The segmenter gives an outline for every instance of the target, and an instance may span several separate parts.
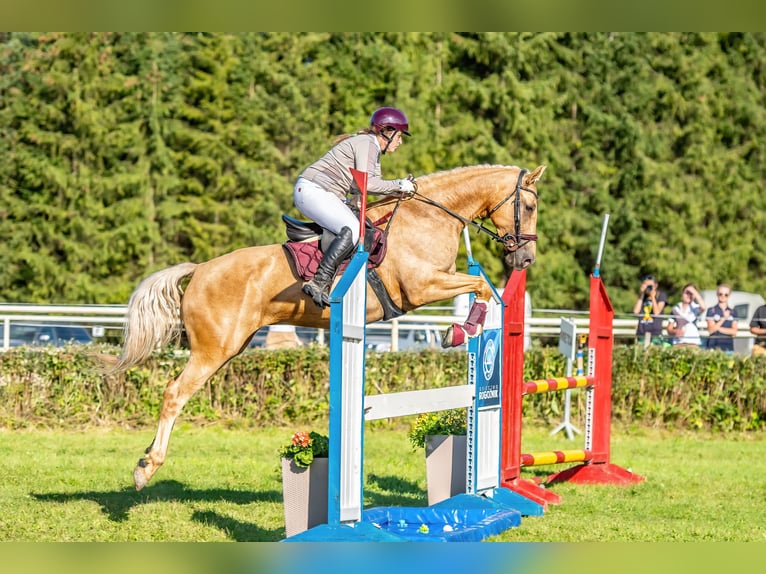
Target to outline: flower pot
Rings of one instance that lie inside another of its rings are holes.
[[[297,467],[292,459],[281,458],[282,474],[283,496],[285,519],[285,537],[290,537],[317,525],[327,523],[328,499],[328,458],[315,458],[308,468]]]
[[[425,439],[428,504],[432,505],[454,495],[466,492],[466,435],[427,435]]]

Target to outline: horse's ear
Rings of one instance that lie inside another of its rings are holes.
[[[541,177],[546,168],[546,165],[540,165],[532,172],[527,174],[524,178],[524,184],[527,185],[536,183]]]

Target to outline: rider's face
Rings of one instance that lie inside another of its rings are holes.
[[[402,132],[398,131],[397,131],[389,147],[389,151],[394,151],[401,145],[402,141]]]
[[[388,146],[387,153],[391,153],[395,151],[401,145],[402,141],[402,134],[400,131],[396,131]],[[381,148],[385,150],[386,143],[385,139],[380,136],[381,140]]]

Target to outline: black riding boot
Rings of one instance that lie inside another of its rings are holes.
[[[314,303],[321,308],[327,307],[330,303],[329,299],[330,289],[338,268],[343,261],[353,250],[354,246],[351,229],[345,226],[331,243],[324,254],[317,271],[313,278],[302,287],[302,291],[313,299]]]

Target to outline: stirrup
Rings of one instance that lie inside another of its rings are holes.
[[[302,289],[303,293],[309,296],[317,307],[323,309],[329,306],[329,294],[325,294],[325,289],[318,288],[314,281],[310,281],[303,285]]]

